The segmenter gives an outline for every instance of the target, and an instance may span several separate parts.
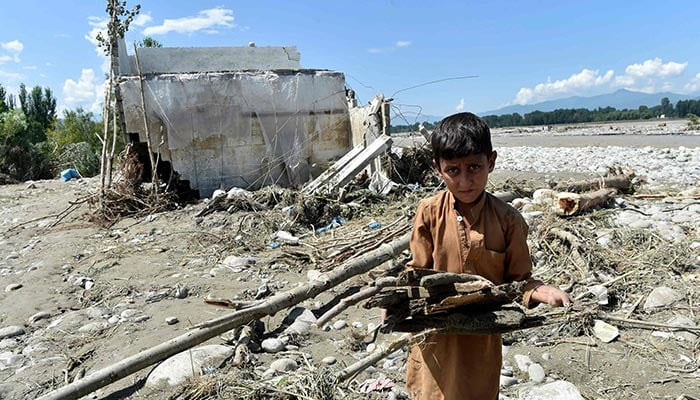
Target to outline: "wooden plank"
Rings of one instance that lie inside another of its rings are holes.
[[[329,180],[328,184],[318,189],[326,192],[330,192],[347,184],[375,158],[386,150],[391,145],[392,141],[391,137],[389,136],[382,135],[373,142],[354,158],[334,176]]]
[[[314,180],[306,185],[302,190],[303,193],[310,194],[315,193],[319,188],[325,184],[341,170],[352,160],[360,154],[364,149],[363,145],[356,146],[334,163]]]

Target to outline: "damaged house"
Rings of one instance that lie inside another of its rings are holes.
[[[300,186],[317,174],[332,161],[341,157],[363,138],[362,133],[352,132],[361,130],[367,107],[354,107],[355,101],[346,97],[344,73],[329,70],[301,68],[299,52],[294,47],[250,47],[177,48],[138,48],[138,59],[144,85],[145,109],[153,150],[202,196],[209,196],[216,189],[234,187],[253,188],[273,184],[284,186]],[[119,47],[120,88],[122,93],[128,142],[145,144],[146,139],[138,71],[135,56],[127,54],[123,40]]]

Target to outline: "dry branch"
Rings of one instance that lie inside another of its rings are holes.
[[[383,244],[377,249],[355,259],[334,271],[327,273],[327,279],[323,281],[314,281],[287,292],[279,293],[258,305],[223,316],[200,325],[185,334],[143,351],[97,371],[82,379],[40,397],[43,400],[77,399],[149,366],[168,358],[225,332],[267,315],[273,315],[282,310],[311,298],[355,276],[366,272],[388,260],[397,256],[408,247],[410,236],[408,234],[392,242]]]
[[[554,205],[554,210],[558,215],[567,216],[571,216],[580,213],[593,207],[605,203],[613,197],[617,193],[617,189],[609,189],[601,189],[594,192],[590,192],[578,194],[579,193],[562,192],[557,195],[557,200]]]
[[[556,186],[556,190],[564,192],[580,192],[593,190],[597,190],[605,188],[611,188],[618,189],[622,191],[626,191],[630,189],[632,182],[633,174],[622,174],[604,178],[598,178],[568,183],[562,183]]]

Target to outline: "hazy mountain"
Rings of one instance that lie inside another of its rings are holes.
[[[610,106],[619,109],[637,109],[640,105],[655,106],[660,104],[660,100],[664,97],[668,97],[673,104],[680,100],[693,99],[698,99],[698,95],[683,95],[669,92],[653,93],[652,94],[632,91],[624,89],[620,89],[612,93],[588,97],[577,96],[554,100],[528,105],[517,105],[507,106],[496,110],[483,112],[478,115],[497,115],[517,113],[522,115],[526,113],[538,110],[541,111],[552,111],[556,109],[571,109],[582,108],[593,109]]]

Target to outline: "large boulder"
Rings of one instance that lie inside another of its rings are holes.
[[[193,369],[196,376],[200,375],[203,369],[214,368],[220,367],[226,359],[232,355],[234,351],[231,347],[220,345],[205,345],[178,354],[167,359],[152,371],[148,377],[146,382],[146,386],[153,387],[170,386],[174,386],[185,382],[188,378],[193,377]]]
[[[576,387],[570,382],[559,380],[547,384],[527,387],[520,390],[518,400],[584,400]]]

